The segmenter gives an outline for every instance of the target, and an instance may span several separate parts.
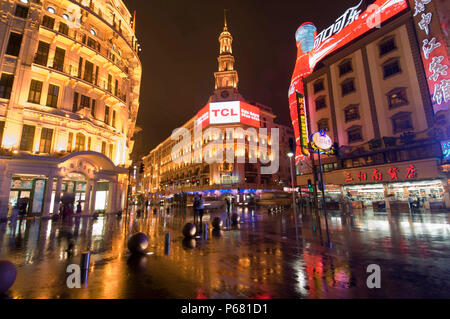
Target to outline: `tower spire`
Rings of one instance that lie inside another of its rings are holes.
[[[227,31],[228,30],[227,25],[227,9],[224,9],[224,31]]]
[[[219,37],[220,49],[218,60],[218,72],[215,73],[215,77],[216,81],[215,88],[216,90],[228,88],[229,89],[237,89],[238,81],[238,77],[237,72],[234,67],[235,61],[232,50],[232,46],[233,38],[231,34],[228,29],[227,14],[228,9],[224,9],[224,27],[222,32]]]

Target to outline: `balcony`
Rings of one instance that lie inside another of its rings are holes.
[[[45,61],[40,61],[39,57],[36,54],[33,65],[40,68],[66,76],[68,76],[72,78],[94,87],[100,90],[104,93],[108,95],[117,99],[126,106],[127,102],[127,94],[118,90],[113,94],[112,90],[108,89],[108,83],[106,79],[101,78],[98,82],[103,84],[101,85],[96,84],[94,76],[89,77],[83,76],[85,77],[80,76],[79,71],[78,65],[74,63],[66,63],[62,64],[49,60],[45,64]]]

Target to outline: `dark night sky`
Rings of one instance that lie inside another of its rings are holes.
[[[236,68],[240,78],[239,91],[247,100],[259,102],[272,107],[280,123],[289,125],[288,90],[296,56],[295,32],[302,23],[308,21],[313,22],[319,30],[330,25],[348,8],[357,4],[359,0],[298,0],[294,1],[280,0],[276,1],[258,0],[231,0],[227,1],[207,0],[179,1],[171,0],[124,0],[130,11],[137,10],[137,36],[142,48],[141,60],[143,67],[139,114],[137,124],[144,130],[137,135],[134,155],[135,159],[145,155],[171,134],[172,130],[180,126],[195,115],[197,111],[205,105],[214,88],[213,72],[217,71],[217,59],[219,52],[218,37],[223,27],[223,9],[228,9],[228,19],[229,29],[233,37],[233,53],[236,59]]]

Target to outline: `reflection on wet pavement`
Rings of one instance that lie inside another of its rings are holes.
[[[7,296],[14,298],[269,298],[450,298],[450,231],[449,214],[441,213],[400,214],[392,215],[367,212],[355,212],[353,217],[343,216],[339,213],[328,214],[328,233],[322,216],[320,228],[317,219],[308,212],[298,217],[297,239],[293,213],[289,210],[269,215],[266,210],[237,209],[237,213],[241,215],[241,224],[229,231],[212,231],[210,222],[215,215],[224,217],[226,213],[216,212],[205,216],[204,221],[209,223],[207,239],[184,240],[181,231],[184,224],[192,220],[192,211],[183,209],[170,210],[170,214],[160,211],[137,218],[134,213],[121,219],[111,216],[94,220],[90,218],[76,218],[72,227],[64,226],[61,221],[43,220],[26,220],[12,224],[0,224],[0,259],[10,260],[18,266],[18,278]],[[80,254],[91,249],[91,264],[88,282],[80,289],[69,289],[66,285],[68,264],[80,264]],[[139,231],[148,234],[150,241],[149,254],[138,257],[129,255],[126,243],[127,236]],[[366,283],[368,275],[367,266],[371,264],[378,264],[381,268],[381,289],[368,289]],[[168,231],[171,235],[170,255],[165,254],[164,241]],[[75,246],[71,252],[66,251],[71,241]]]

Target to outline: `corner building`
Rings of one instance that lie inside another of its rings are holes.
[[[65,193],[75,193],[77,201],[81,201],[84,215],[96,211],[115,212],[124,208],[127,184],[127,168],[131,163],[129,156],[133,148],[132,138],[139,106],[139,94],[142,69],[138,54],[140,49],[135,36],[132,16],[122,1],[54,0],[50,1],[28,0],[15,1],[7,0],[0,3],[0,63],[0,218],[4,220],[20,198],[29,198],[28,213],[45,217],[57,212],[61,195]]]
[[[207,103],[198,113],[181,127],[191,133],[191,142],[185,146],[179,156],[183,161],[178,164],[172,158],[172,152],[179,141],[174,141],[170,137],[160,144],[147,155],[143,159],[145,169],[143,187],[143,191],[150,194],[174,194],[198,192],[202,192],[210,196],[218,196],[222,193],[245,194],[257,195],[267,189],[281,189],[289,185],[290,177],[289,162],[286,155],[289,147],[289,137],[293,136],[292,128],[274,123],[276,116],[270,107],[254,102],[247,101],[238,91],[238,74],[235,68],[235,61],[232,51],[232,43],[233,39],[226,22],[223,31],[219,36],[220,52],[218,59],[218,71],[214,73],[215,81],[214,91]],[[268,132],[266,142],[268,151],[264,160],[270,159],[279,154],[274,154],[271,147],[271,128],[279,128],[279,151],[280,163],[278,171],[272,175],[261,174],[261,166],[259,149],[254,153],[249,146],[250,137],[239,136],[235,129],[235,136],[227,136],[227,128],[248,130],[253,128],[258,132],[259,128],[267,128]],[[223,144],[224,163],[214,163],[210,164],[204,159],[209,155],[206,147],[215,141],[219,141]],[[229,163],[224,159],[228,148],[234,148],[234,156],[245,156],[245,163],[238,163],[236,157],[234,163]],[[194,130],[197,124],[202,130],[202,140],[196,140]],[[207,135],[207,128],[215,128],[221,133]],[[239,148],[238,141],[244,138],[244,144]],[[189,153],[191,157],[185,163],[184,156]],[[201,158],[195,158],[199,149]],[[251,159],[257,159],[256,163],[252,163]],[[233,144],[226,143],[232,139]]]
[[[449,95],[448,50],[448,39],[442,29],[443,24],[436,6],[439,1],[409,1],[397,1],[395,5],[405,7],[399,13],[382,22],[381,28],[374,28],[341,48],[330,53],[317,64],[312,74],[303,79],[305,89],[309,132],[325,130],[340,147],[338,156],[325,157],[324,164],[327,202],[342,200],[342,195],[351,194],[356,203],[356,208],[371,207],[375,210],[393,209],[408,210],[408,197],[425,199],[425,208],[450,208],[450,200],[446,160],[442,148],[450,137]],[[305,169],[298,178],[300,185],[307,185],[308,180],[315,180],[311,170]],[[363,7],[359,7],[360,14],[350,26],[357,29],[364,24]],[[376,1],[387,9],[392,1]],[[343,39],[339,34],[332,35],[337,39]],[[316,46],[321,43],[316,36]]]

